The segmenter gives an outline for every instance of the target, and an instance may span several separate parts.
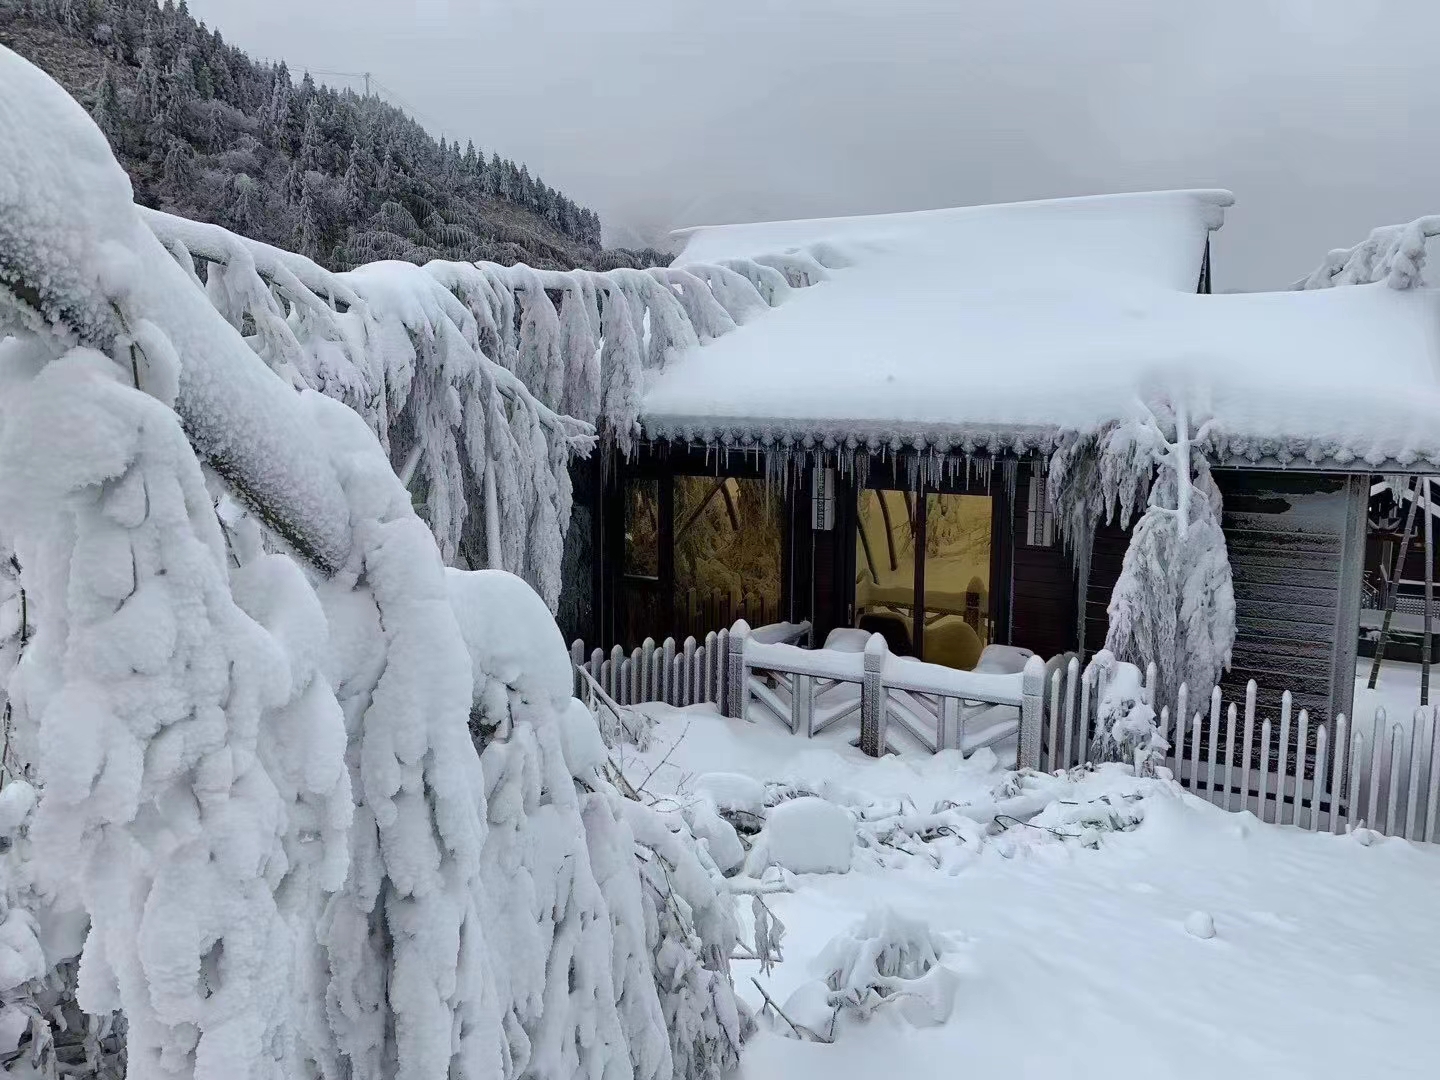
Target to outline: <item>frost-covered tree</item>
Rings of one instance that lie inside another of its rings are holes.
[[[1049,484],[1068,543],[1077,550],[1082,574],[1088,573],[1088,545],[1095,523],[1118,513],[1122,524],[1143,505],[1143,514],[1135,524],[1108,610],[1109,626],[1105,647],[1116,659],[1143,667],[1154,661],[1159,679],[1154,701],[1171,702],[1180,684],[1187,684],[1192,700],[1204,698],[1229,666],[1235,634],[1235,610],[1230,568],[1221,521],[1222,500],[1203,451],[1208,424],[1195,425],[1181,394],[1173,402],[1154,403],[1138,418],[1109,424],[1094,432],[1070,435],[1051,458]]]

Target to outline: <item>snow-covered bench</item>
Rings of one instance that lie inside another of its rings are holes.
[[[731,629],[728,642],[726,712],[734,718],[748,718],[752,704],[758,704],[799,734],[809,737],[859,715],[861,749],[875,757],[886,751],[888,726],[893,722],[931,752],[956,748],[966,755],[1019,734],[1017,761],[1022,768],[1038,766],[1044,692],[1044,662],[1032,655],[1020,673],[992,673],[961,671],[891,654],[880,634],[871,635],[862,651],[831,649],[806,650],[793,645],[760,641],[742,620]]]

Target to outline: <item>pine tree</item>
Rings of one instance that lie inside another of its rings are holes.
[[[366,202],[361,162],[363,151],[359,140],[356,136],[352,141],[347,167],[342,182],[342,200],[345,213],[353,220],[357,221],[362,217]]]
[[[164,161],[163,174],[165,180],[174,192],[186,192],[194,182],[193,159],[190,146],[180,138],[172,139]]]
[[[260,204],[259,186],[248,174],[240,173],[235,176],[230,184],[231,202],[228,214],[229,228],[242,235],[252,235],[259,214]]]
[[[95,100],[91,110],[91,114],[97,125],[114,146],[118,142],[120,107],[119,97],[111,68],[107,61],[103,69],[101,78],[96,88]]]
[[[318,259],[322,243],[322,227],[317,214],[317,203],[313,182],[302,181],[303,192],[298,208],[298,222],[296,234],[296,249],[302,254],[311,259]]]

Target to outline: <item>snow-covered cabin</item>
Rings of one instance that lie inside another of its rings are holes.
[[[1238,611],[1232,682],[1289,690],[1317,716],[1350,709],[1365,545],[1366,500],[1374,475],[1434,470],[1440,455],[1440,294],[1374,285],[1252,294],[1211,294],[1209,239],[1233,199],[1226,191],[1178,191],[1082,198],[859,217],[688,229],[677,267],[746,257],[778,271],[757,285],[788,294],[777,307],[647,375],[640,451],[611,470],[593,520],[595,636],[631,647],[644,637],[704,633],[744,613],[754,621],[811,619],[818,644],[837,626],[883,631],[895,649],[954,666],[971,666],[986,643],[1013,644],[1047,656],[1099,648],[1127,537],[1118,522],[1098,527],[1083,570],[1061,538],[1045,488],[1047,458],[1066,436],[1183,405],[1220,485]]]

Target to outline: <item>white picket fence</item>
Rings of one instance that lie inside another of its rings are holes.
[[[957,671],[889,655],[877,634],[863,653],[805,649],[794,644],[810,637],[809,623],[782,623],[750,630],[743,621],[699,640],[647,642],[627,654],[619,646],[587,655],[580,640],[572,645],[577,695],[622,723],[624,706],[656,701],[681,706],[710,701],[726,716],[749,718],[756,707],[807,738],[845,722],[857,722],[862,750],[877,756],[897,747],[891,735],[897,727],[929,752],[955,748],[966,754],[1016,736],[1018,765],[1052,771],[1087,764],[1097,724],[1097,674],[1061,657],[1046,665],[1033,657],[1023,673],[1002,675]],[[1253,680],[1241,701],[1226,701],[1220,687],[1197,709],[1182,685],[1174,703],[1159,707],[1159,725],[1170,746],[1163,764],[1187,790],[1230,811],[1252,811],[1263,821],[1337,833],[1361,826],[1418,841],[1440,843],[1440,708],[1416,708],[1408,723],[1392,719],[1379,707],[1367,723],[1351,724],[1343,714],[1331,724],[1312,725],[1306,709],[1295,710],[1287,690],[1276,715],[1261,715]],[[1146,678],[1147,696],[1156,684],[1153,664]]]
[[[708,632],[702,642],[690,635],[682,644],[668,637],[659,645],[650,637],[627,654],[618,643],[607,652],[597,647],[587,655],[583,641],[577,638],[570,647],[571,657],[576,669],[576,696],[584,698],[587,692],[579,672],[584,671],[619,706],[661,702],[680,707],[704,702],[715,703],[723,712],[729,642],[733,629]],[[770,624],[748,631],[752,640],[790,644],[807,639],[812,626],[808,622],[788,623]]]
[[[1436,706],[1416,709],[1410,724],[1390,721],[1383,707],[1376,710],[1369,724],[1351,725],[1343,714],[1312,729],[1307,710],[1294,711],[1290,692],[1284,692],[1278,716],[1258,715],[1256,683],[1250,681],[1243,702],[1225,702],[1220,688],[1215,688],[1204,708],[1192,708],[1185,685],[1179,689],[1174,707],[1163,705],[1159,711],[1160,729],[1171,746],[1164,763],[1184,788],[1228,810],[1253,812],[1264,821],[1340,833],[1362,825],[1383,834],[1435,843],[1440,812],[1440,757]],[[1052,671],[1047,689],[1045,731],[1040,754],[1040,766],[1050,772],[1089,761],[1099,695],[1094,670],[1083,671],[1076,659]],[[1146,678],[1147,694],[1154,693],[1154,665]]]

